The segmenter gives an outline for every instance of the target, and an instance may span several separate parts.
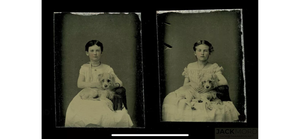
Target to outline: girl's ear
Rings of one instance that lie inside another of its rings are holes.
[[[86,50],[86,55],[89,56],[89,54]]]

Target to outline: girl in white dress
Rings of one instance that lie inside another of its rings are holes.
[[[238,120],[239,113],[234,105],[230,99],[228,89],[228,84],[226,78],[222,74],[222,67],[215,63],[209,63],[208,60],[210,55],[213,51],[213,47],[208,41],[204,40],[200,40],[195,43],[193,48],[197,61],[187,65],[182,74],[185,77],[183,86],[173,92],[169,93],[165,98],[163,103],[162,110],[163,121],[186,121],[209,122],[232,122]],[[218,80],[218,86],[214,89],[217,93],[217,97],[221,99],[223,103],[217,103],[211,102],[209,110],[205,104],[206,103],[196,103],[194,107],[197,109],[193,109],[185,103],[184,96],[183,98],[182,94],[187,91],[199,91],[200,80],[199,76],[206,73],[213,73],[217,76]]]
[[[70,103],[67,110],[66,115],[65,126],[68,127],[122,127],[131,127],[133,124],[131,119],[127,112],[125,89],[122,85],[121,80],[117,77],[112,68],[108,65],[101,63],[101,57],[103,50],[103,46],[101,42],[97,40],[91,40],[85,45],[86,54],[89,58],[90,62],[82,65],[80,70],[78,79],[77,84],[78,88],[84,88],[80,91],[93,91],[97,92],[98,88],[100,84],[98,80],[98,75],[102,73],[108,73],[113,74],[115,78],[115,82],[117,86],[114,90],[115,92],[114,98],[112,103],[113,109],[107,105],[106,101],[86,100],[81,99],[80,92],[76,95]]]

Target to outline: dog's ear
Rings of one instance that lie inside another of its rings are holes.
[[[198,75],[201,87],[203,90],[204,86],[205,74],[203,73]]]
[[[204,82],[205,81],[201,80],[201,86],[204,87]]]
[[[216,74],[212,74],[213,83],[212,81],[213,85],[213,87],[217,87],[218,85],[219,80]]]
[[[113,83],[115,82],[115,75],[114,74],[110,74],[110,77]]]

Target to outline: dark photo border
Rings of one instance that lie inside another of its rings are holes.
[[[189,134],[189,137],[197,137],[204,136],[207,138],[215,138],[215,128],[258,128],[258,1],[247,1],[238,3],[234,1],[211,1],[201,2],[201,4],[192,4],[187,2],[171,5],[158,2],[150,2],[156,6],[152,7],[148,5],[150,3],[140,4],[132,4],[118,3],[97,5],[95,1],[86,1],[78,3],[74,2],[52,1],[42,1],[42,138],[90,138],[95,137],[112,138],[111,134]],[[53,12],[141,12],[142,46],[143,55],[142,62],[144,79],[145,101],[145,128],[141,129],[125,129],[119,128],[115,129],[93,128],[57,128],[55,124],[55,98],[53,94],[55,86],[54,77],[54,72],[53,29]],[[247,123],[173,123],[160,121],[160,97],[158,80],[159,80],[157,41],[156,22],[156,11],[161,10],[166,10],[221,9],[237,9],[243,9],[244,48],[245,52],[245,64],[247,104]],[[121,8],[116,5],[123,5]]]

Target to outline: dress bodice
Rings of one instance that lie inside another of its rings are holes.
[[[189,78],[190,81],[193,87],[199,87],[195,85],[199,85],[201,83],[200,78],[201,75],[207,73],[213,73],[218,74],[218,73],[222,74],[223,67],[221,67],[216,63],[211,64],[209,63],[201,69],[200,68],[197,62],[194,62],[189,64],[185,67],[183,72],[182,75],[187,78]]]
[[[115,77],[115,82],[120,84],[121,86],[122,84],[122,83],[120,79],[118,78],[114,72],[114,71],[109,65],[105,64],[101,64],[101,65],[96,67],[92,67],[90,63],[86,63],[88,64],[83,64],[81,67],[80,71],[79,71],[80,73],[78,74],[81,74],[85,76],[85,82],[94,82],[98,80],[98,75],[104,73],[109,73],[114,75]]]

